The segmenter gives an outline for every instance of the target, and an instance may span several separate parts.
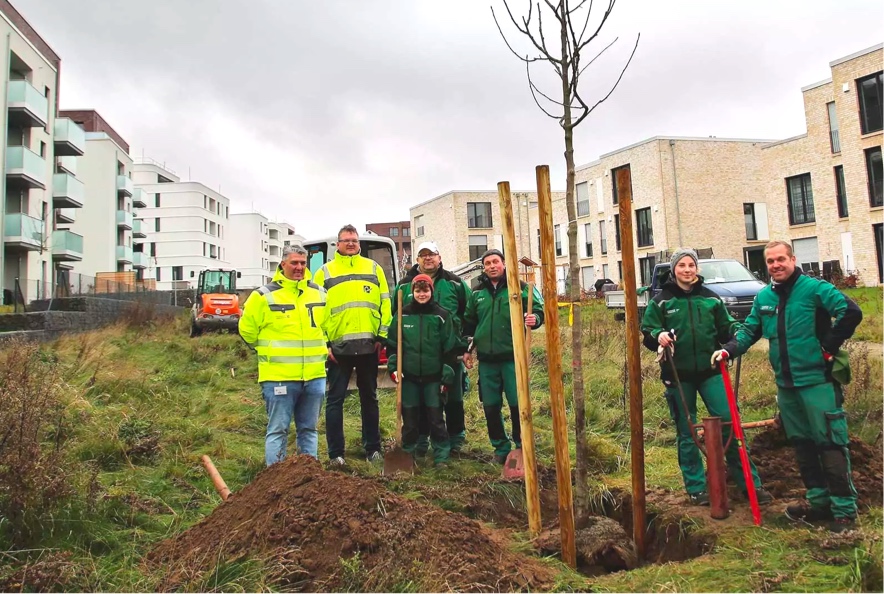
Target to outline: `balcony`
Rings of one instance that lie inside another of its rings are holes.
[[[49,103],[46,97],[26,80],[11,80],[8,84],[7,100],[8,104],[8,118],[10,123],[18,127],[45,127],[48,123]]]
[[[133,219],[132,228],[132,232],[133,238],[146,238],[146,234],[142,229],[142,220],[138,219]]]
[[[132,262],[133,268],[139,268],[143,269],[148,267],[148,255],[143,252],[132,252],[133,260]]]
[[[117,245],[116,248],[116,261],[131,264],[133,263],[133,255],[134,253],[131,247]]]
[[[77,166],[78,158],[71,156],[66,157],[58,157],[56,160],[58,167],[65,172],[75,176],[77,175]]]
[[[78,209],[74,208],[58,208],[54,210],[56,223],[61,224],[71,224],[76,222],[76,214]]]
[[[42,248],[43,230],[43,222],[38,219],[22,213],[8,213],[5,215],[4,230],[4,243],[6,247],[30,251],[40,250]]]
[[[37,154],[23,146],[7,146],[6,151],[6,174],[9,185],[19,188],[23,187],[29,189],[33,188],[46,189],[45,181],[47,172],[45,160]]]
[[[53,186],[52,190],[53,204],[53,208],[82,208],[85,194],[84,185],[81,181],[69,174],[65,173],[57,173],[53,175]]]
[[[133,207],[138,208],[144,208],[148,206],[145,200],[145,192],[140,188],[134,188],[132,195],[132,203]]]
[[[121,210],[116,210],[116,220],[117,226],[126,229],[133,229],[133,222],[134,218],[132,213]]]
[[[85,130],[68,118],[56,118],[54,125],[54,152],[56,156],[82,156],[85,151],[86,143]]]
[[[132,196],[134,191],[134,184],[132,180],[128,177],[124,175],[117,175],[117,186],[118,194],[126,196]]]
[[[52,259],[58,261],[78,261],[82,260],[83,254],[83,236],[72,232],[68,230],[56,230],[52,232]]]

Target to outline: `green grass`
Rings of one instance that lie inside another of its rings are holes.
[[[82,575],[56,589],[140,591],[156,590],[158,577],[146,571],[142,557],[162,539],[178,534],[210,513],[220,502],[199,461],[201,454],[209,454],[233,491],[243,488],[263,467],[263,439],[266,417],[258,385],[255,357],[236,336],[213,334],[190,340],[184,319],[171,324],[135,330],[116,327],[58,340],[44,347],[45,358],[58,361],[74,422],[66,445],[70,453],[70,474],[78,490],[60,509],[43,517],[33,549],[56,549],[70,552]],[[657,566],[585,580],[554,560],[545,561],[558,570],[557,590],[639,591],[832,590],[854,591],[880,584],[880,555],[882,522],[880,509],[863,517],[863,540],[828,551],[838,562],[816,560],[823,534],[775,524],[758,530],[744,525],[722,532],[714,553],[687,562]],[[582,309],[586,317],[584,369],[592,467],[589,499],[597,510],[612,489],[630,490],[628,413],[624,396],[624,344],[622,326],[600,302]],[[519,486],[499,482],[499,467],[480,460],[462,459],[439,471],[423,461],[423,473],[386,483],[394,492],[459,513],[469,513],[475,501],[490,500],[524,514],[524,500]],[[649,487],[680,490],[682,485],[674,447],[673,429],[652,353],[641,354],[644,401],[646,480]],[[555,465],[543,331],[535,333],[530,374],[538,463],[546,468]],[[775,390],[765,352],[756,347],[744,357],[740,392],[745,421],[771,417],[775,410]],[[274,589],[267,564],[255,559],[225,564],[186,587],[191,590],[262,591]],[[881,387],[880,358],[847,400],[852,424],[860,424],[862,437],[873,440],[881,425]],[[362,461],[358,397],[352,396],[344,403],[347,456],[358,475],[377,476],[380,469]],[[469,450],[478,458],[490,457],[482,408],[478,400],[472,371],[473,390],[465,398]],[[396,429],[394,391],[380,391],[381,437],[392,438]],[[574,412],[570,389],[570,329],[562,327],[568,426],[573,426]],[[343,558],[348,590],[360,590],[361,561]],[[858,299],[867,316],[864,324],[880,324],[880,302]],[[0,521],[0,552],[13,550]],[[526,548],[527,534],[516,532],[513,547]],[[405,579],[397,590],[420,590],[419,584]],[[325,439],[320,438],[320,459],[326,458]],[[572,465],[575,453],[572,437],[570,451]],[[0,563],[0,585],[6,571]]]
[[[843,292],[857,302],[863,312],[863,321],[858,328],[854,336],[854,340],[880,343],[884,337],[884,325],[882,321],[884,310],[882,303],[882,289],[878,287],[867,287],[865,288],[847,289]]]

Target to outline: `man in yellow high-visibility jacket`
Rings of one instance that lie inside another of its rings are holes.
[[[286,246],[278,269],[271,283],[253,291],[243,307],[243,315],[239,323],[239,332],[244,341],[257,351],[259,379],[268,416],[268,423],[265,442],[265,461],[268,466],[285,458],[290,424],[294,416],[297,433],[297,446],[301,453],[318,458],[318,439],[317,424],[326,385],[325,363],[327,356],[327,339],[323,328],[326,311],[326,291],[310,280],[306,250],[299,246]]]
[[[329,385],[325,414],[328,453],[331,464],[343,466],[345,444],[343,424],[343,406],[350,377],[354,369],[360,398],[362,427],[362,442],[368,461],[382,460],[379,426],[379,413],[377,395],[378,352],[387,335],[391,317],[391,305],[389,291],[383,268],[373,260],[361,256],[357,229],[351,225],[346,225],[338,232],[336,252],[333,259],[324,265],[314,276],[314,282],[327,291],[327,318],[325,328],[329,343],[328,353]]]

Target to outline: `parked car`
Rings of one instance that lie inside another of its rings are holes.
[[[759,280],[739,261],[731,259],[700,259],[699,263],[700,273],[704,280],[704,284],[721,298],[731,315],[736,319],[742,321],[749,315],[755,297],[765,284]],[[643,316],[648,301],[657,295],[670,277],[670,263],[662,263],[655,266],[650,286],[639,289],[638,301],[639,319]],[[609,309],[625,309],[625,291],[610,291],[605,294],[606,304]],[[625,319],[625,311],[614,313],[617,319]]]

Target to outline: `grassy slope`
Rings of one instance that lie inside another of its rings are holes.
[[[181,321],[172,326],[136,331],[119,327],[81,336],[65,338],[47,347],[61,362],[79,418],[70,444],[79,464],[72,464],[70,472],[80,480],[81,494],[59,512],[43,519],[44,533],[36,547],[69,549],[83,566],[80,589],[151,590],[154,579],[140,570],[140,559],[156,541],[177,533],[206,515],[220,502],[198,461],[201,454],[210,454],[234,492],[249,482],[262,467],[265,414],[257,387],[255,359],[235,336],[209,335],[191,341]],[[593,579],[593,588],[612,591],[673,590],[762,590],[775,586],[785,590],[860,590],[869,564],[868,543],[846,543],[838,553],[845,561],[835,565],[812,559],[822,535],[779,525],[758,530],[744,526],[722,532],[716,552],[686,563],[652,567]],[[585,340],[590,444],[594,452],[596,492],[629,485],[627,417],[623,400],[623,355],[622,328],[599,303],[586,311],[591,323]],[[493,481],[498,470],[490,465],[466,459],[443,471],[431,470],[391,485],[396,491],[463,512],[470,488],[485,496],[505,496],[517,510],[523,505],[516,492]],[[653,359],[643,354],[647,484],[680,490],[681,482],[673,448],[673,436]],[[760,349],[746,356],[741,392],[745,420],[769,418],[775,409],[771,372]],[[542,332],[536,334],[531,376],[539,461],[544,466],[554,465]],[[193,589],[258,590],[269,588],[261,563],[245,562],[226,566]],[[880,427],[881,370],[876,364],[864,389],[877,396],[857,395],[858,409],[850,413]],[[467,398],[468,443],[476,454],[490,453],[475,387]],[[356,460],[360,451],[358,399],[348,398],[345,410],[347,442],[350,458]],[[147,439],[154,433],[159,439],[155,457],[133,458],[125,454],[135,436]],[[395,427],[393,394],[381,393],[382,435],[392,437]],[[865,535],[881,534],[882,521],[880,510],[863,517]],[[560,588],[586,588],[581,578],[563,569]],[[377,469],[357,460],[354,470],[365,475],[377,474]],[[879,563],[871,565],[880,577],[880,540],[871,548]],[[325,441],[320,438],[320,456],[324,458]],[[87,498],[91,470],[92,497]]]

